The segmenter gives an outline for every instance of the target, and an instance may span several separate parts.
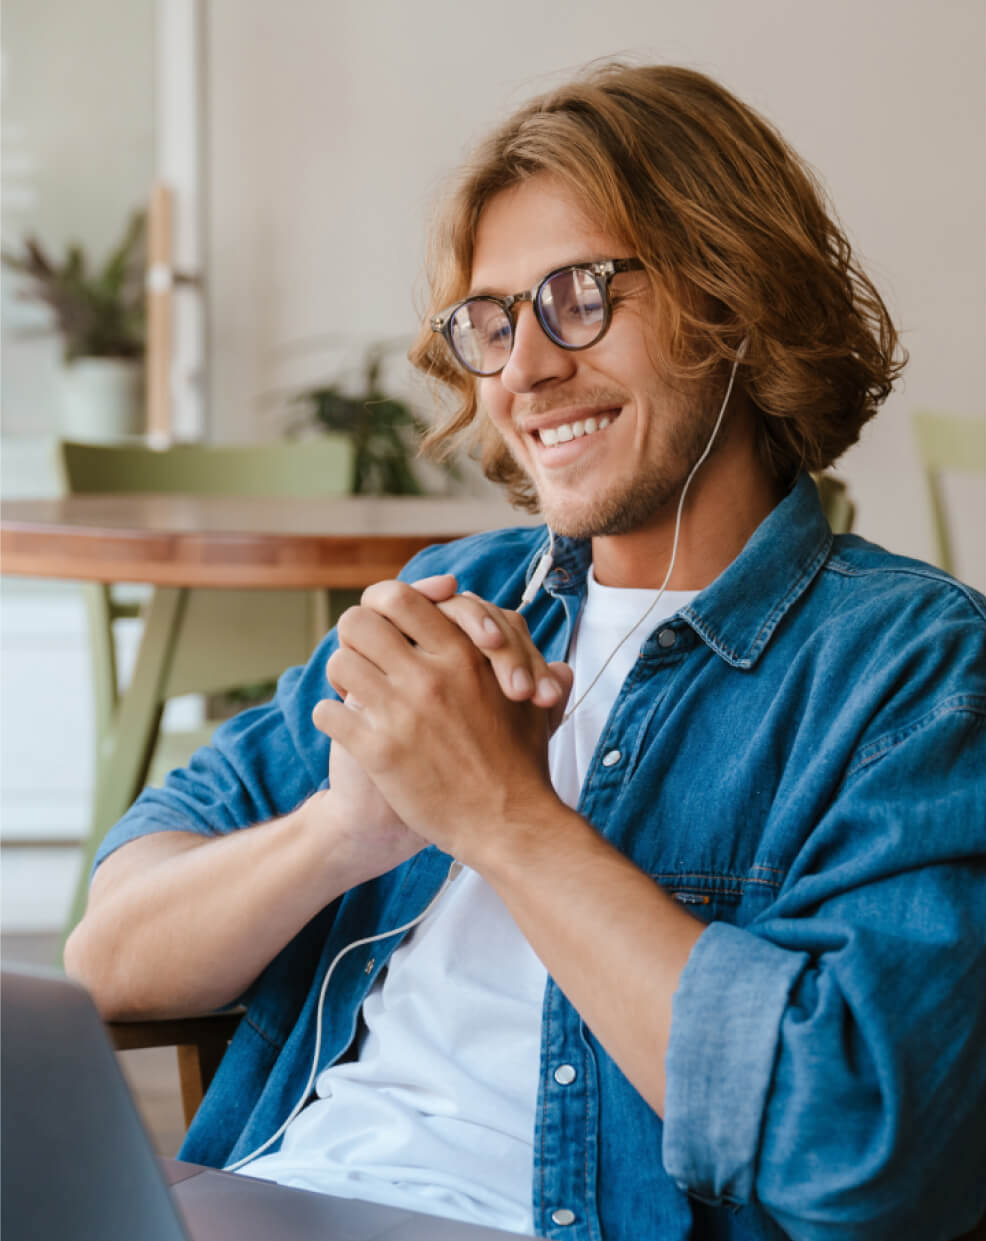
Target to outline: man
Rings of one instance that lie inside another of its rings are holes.
[[[161,790],[146,791],[102,847],[86,915],[65,957],[110,1016],[186,1013],[244,1000],[248,1012],[187,1139],[184,1156],[283,1181],[566,1238],[941,1238],[970,1227],[983,1209],[984,996],[984,599],[933,569],[828,530],[810,477],[852,444],[901,369],[891,320],[797,158],[762,120],[711,80],[683,69],[610,67],[537,100],[501,126],[464,172],[438,237],[431,318],[411,358],[458,394],[461,406],[432,442],[475,430],[486,472],[544,515],[546,526],[480,536],[418,556],[402,581],[372,587],[303,668],[285,673],[273,703],[235,719]]]

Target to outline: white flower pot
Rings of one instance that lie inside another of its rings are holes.
[[[61,383],[61,425],[64,436],[69,439],[87,441],[109,441],[139,435],[143,429],[143,368],[138,360],[88,357],[74,360],[63,367]]]

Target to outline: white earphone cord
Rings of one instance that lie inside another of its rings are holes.
[[[264,1153],[286,1130],[308,1100],[318,1075],[318,1066],[322,1037],[322,1012],[329,982],[338,962],[352,950],[408,931],[424,919],[439,900],[462,866],[454,860],[448,874],[437,894],[421,914],[411,921],[393,930],[355,941],[341,950],[332,961],[323,979],[316,1007],[316,1038],[311,1070],[302,1094],[286,1119],[273,1135],[252,1152],[234,1163],[225,1166],[224,1171],[235,1172]],[[657,595],[645,611],[615,646],[588,686],[563,716],[562,724],[570,718],[592,690],[617,652],[657,605],[665,593],[675,565],[684,502],[690,485],[697,471],[709,455],[721,426],[734,384],[738,364],[745,352],[745,340],[737,351],[721,407],[706,447],[686,478],[678,504],[670,563],[664,580]],[[549,530],[549,547],[540,559],[522,600],[521,608],[532,600],[551,567],[554,536]]]
[[[692,468],[682,488],[677,509],[671,557],[666,575],[657,595],[644,612],[614,647],[589,684],[573,705],[565,711],[561,723],[565,723],[569,720],[597,683],[616,654],[662,599],[672,575],[676,560],[683,508],[689,487],[695,475],[710,453],[722,423],[733,388],[738,365],[746,350],[744,340],[737,352],[721,406],[711,434],[703,452]]]
[[[222,1169],[227,1172],[234,1172],[261,1155],[280,1137],[302,1109],[309,1098],[318,1074],[318,1066],[322,1037],[322,1012],[329,981],[337,965],[346,954],[359,947],[400,934],[409,930],[422,921],[436,904],[462,868],[460,863],[453,861],[447,876],[438,892],[422,913],[411,921],[393,930],[355,941],[341,950],[332,961],[324,977],[317,1002],[315,1049],[310,1073],[302,1094],[286,1119],[273,1135],[248,1155]]]

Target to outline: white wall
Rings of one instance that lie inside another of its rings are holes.
[[[465,6],[447,0],[297,1],[274,6],[263,0],[207,0],[211,420],[218,438],[245,438],[276,427],[277,392],[323,377],[365,339],[409,335],[418,321],[414,292],[420,274],[425,226],[442,180],[477,136],[515,105],[595,57],[617,55],[687,64],[715,75],[772,119],[823,176],[851,237],[900,323],[912,358],[905,383],[841,465],[857,501],[862,533],[916,556],[931,554],[926,515],[908,424],[909,411],[924,406],[983,416],[984,262],[984,10],[980,0],[832,0],[822,7],[791,0],[695,0],[687,5],[666,0],[557,0]],[[961,569],[969,580],[986,587],[983,487],[957,488],[964,527]],[[303,349],[293,343],[321,335],[350,342]]]

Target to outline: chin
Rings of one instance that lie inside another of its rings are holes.
[[[649,526],[668,513],[673,514],[682,481],[651,477],[615,493],[588,500],[584,498],[561,501],[539,496],[541,512],[547,524],[557,534],[574,539],[628,535]]]

